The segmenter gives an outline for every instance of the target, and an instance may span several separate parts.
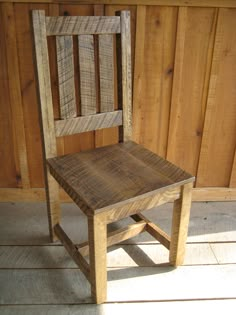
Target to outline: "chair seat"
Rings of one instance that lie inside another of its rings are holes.
[[[152,191],[156,191],[166,189],[189,182],[194,180],[194,177],[174,165],[134,142],[130,141],[129,142],[121,143],[91,150],[73,154],[52,158],[47,160],[49,167],[51,173],[76,203],[80,205],[82,203],[89,209],[94,211],[144,194]]]

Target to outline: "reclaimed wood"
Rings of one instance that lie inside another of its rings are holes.
[[[108,112],[114,110],[114,66],[113,61],[114,63],[113,40],[113,35],[99,35],[98,41],[99,47],[99,65],[100,87],[100,112]]]
[[[121,29],[121,56],[122,78],[122,97],[123,119],[123,137],[124,141],[132,140],[132,90],[131,55],[131,41],[130,18],[130,11],[121,11],[120,19]]]
[[[230,179],[235,151],[236,112],[234,83],[236,76],[236,65],[233,61],[236,57],[236,34],[234,31],[236,24],[236,11],[228,9],[220,9],[217,26],[211,72],[209,89],[209,93],[206,110],[199,164],[197,178],[197,187],[206,187],[210,186],[217,187],[229,187]]]
[[[56,237],[54,233],[53,227],[60,222],[60,209],[59,190],[59,186],[49,172],[46,163],[46,159],[52,157],[56,156],[57,152],[53,119],[53,112],[52,97],[50,83],[50,73],[48,61],[48,51],[46,37],[45,15],[43,11],[33,11],[32,15],[33,17],[33,25],[36,57],[38,81],[39,95],[39,101],[41,108],[41,126],[44,137],[44,166],[45,182],[47,201],[49,225],[50,236],[52,240],[56,240]]]
[[[89,281],[91,281],[90,274],[90,268],[87,262],[80,253],[62,228],[59,224],[56,224],[54,227],[54,231],[58,238],[64,246],[68,253],[75,262],[79,267],[88,280]]]
[[[55,132],[57,137],[79,133],[106,128],[123,125],[122,124],[122,110],[117,111],[101,113],[96,115],[87,115],[65,120],[59,120],[55,121]]]
[[[56,39],[57,55],[58,75],[59,85],[60,107],[60,119],[66,119],[76,117],[77,113],[76,109],[75,88],[75,81],[73,53],[73,41],[72,36],[57,36]]]
[[[46,17],[46,22],[47,34],[48,36],[55,35],[80,35],[97,34],[101,34],[120,33],[120,17],[106,17],[102,16],[90,17],[84,17],[80,16],[76,17],[69,16],[71,17]]]
[[[78,38],[79,54],[80,76],[80,80],[81,102],[81,116],[96,114],[96,89],[95,72],[94,49],[94,39],[92,35],[79,35]]]
[[[169,258],[172,265],[177,266],[182,265],[184,260],[185,252],[185,246],[187,238],[190,213],[192,190],[193,183],[188,183],[183,186],[180,199],[174,201],[174,205],[172,221],[171,235],[170,250],[170,254]]]
[[[106,266],[107,260],[106,254],[107,248],[107,227],[106,222],[102,222],[98,217],[94,216],[92,217],[88,217],[88,225],[89,247],[90,274],[91,290],[92,298],[96,304],[100,304],[106,301],[107,297],[107,264]]]
[[[76,202],[80,201],[93,211],[97,211],[99,208],[103,208],[128,199],[140,196],[146,193],[154,191],[157,195],[158,190],[170,188],[193,180],[192,176],[177,168],[173,165],[133,142],[128,142],[115,145],[99,148],[93,151],[82,152],[71,156],[63,156],[48,160],[49,169],[52,174],[72,198],[76,197]],[[76,178],[73,174],[78,174]],[[89,184],[90,189],[87,188]]]
[[[146,222],[138,222],[138,223],[130,225],[126,227],[118,229],[107,234],[107,247],[111,246],[118,243],[122,242],[139,234],[140,233],[144,232],[146,229]],[[87,256],[89,253],[89,247],[88,242],[84,242],[86,243],[76,245],[79,251],[83,256]]]

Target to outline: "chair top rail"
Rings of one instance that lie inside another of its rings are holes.
[[[58,35],[76,35],[97,34],[113,34],[120,33],[120,16],[65,16],[67,17],[61,16],[55,17],[46,17],[46,24],[47,36]]]

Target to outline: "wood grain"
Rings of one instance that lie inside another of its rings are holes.
[[[96,87],[95,72],[94,49],[94,40],[92,35],[79,35],[78,38],[79,54],[80,76],[80,80],[81,102],[81,115],[85,116],[86,115],[91,115],[96,113]]]
[[[236,151],[235,151],[233,164],[232,167],[230,182],[230,187],[235,187],[236,189]]]
[[[167,156],[168,160],[183,168],[196,176],[201,145],[209,82],[211,61],[212,57],[216,22],[217,14],[217,10],[206,8],[185,8],[179,8],[177,38],[174,71],[173,89],[172,94]]]
[[[118,110],[120,111],[107,112],[94,115],[92,115],[82,116],[70,119],[64,120],[59,120],[55,121],[55,132],[58,137],[66,135],[71,135],[76,133],[80,133],[104,128],[108,128],[122,125],[122,110]]]
[[[4,19],[5,12],[3,3],[0,7],[0,26],[1,30],[0,39],[0,66],[1,70],[0,79],[0,119],[1,123],[0,128],[0,144],[1,148],[0,153],[0,162],[2,166],[0,173],[0,187],[17,187],[17,175],[19,180],[19,184],[21,185],[20,180],[20,175],[17,171],[17,167],[14,154],[15,153],[14,142],[14,127],[12,124],[12,117],[13,113],[11,113],[11,98],[9,88],[8,78],[9,46],[7,50],[6,34],[4,34],[8,31],[4,30],[6,26],[4,22],[5,18]],[[9,85],[12,85],[11,81]]]
[[[157,7],[138,6],[137,11],[137,20],[135,50],[134,85],[134,100],[133,104],[134,130],[134,140],[163,157],[166,157],[169,123],[173,74],[175,50],[177,16],[178,12],[177,8],[169,7]]]
[[[235,151],[236,117],[236,96],[234,82],[236,78],[236,65],[233,61],[236,57],[236,35],[234,31],[236,23],[236,11],[228,9],[220,9],[219,12],[214,49],[210,79],[210,83],[208,97],[200,156],[197,178],[197,187],[229,187],[230,179]]]
[[[78,17],[71,16],[69,17],[46,17],[47,31],[47,35],[82,35],[97,34],[101,34],[120,33],[120,17],[106,17],[102,16],[90,17],[89,16],[85,17],[80,16]]]
[[[99,65],[100,87],[100,112],[108,112],[114,110],[114,63],[113,40],[113,35],[99,35],[98,41],[99,43]]]
[[[72,36],[57,36],[56,39],[57,55],[58,75],[59,85],[60,107],[60,119],[66,119],[76,117],[77,113],[76,109],[75,88],[75,76],[74,69],[73,46],[73,41]]]

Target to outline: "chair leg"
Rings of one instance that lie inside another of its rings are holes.
[[[185,246],[187,237],[189,220],[191,204],[192,191],[193,183],[189,183],[182,186],[181,197],[177,200],[174,203],[172,222],[172,226],[171,237],[170,247],[169,260],[171,265],[178,266],[183,264],[184,260],[185,250]]]
[[[107,242],[107,224],[100,221],[96,216],[88,218],[88,223],[89,245],[90,269],[90,273],[91,291],[92,297],[95,303],[100,304],[106,301],[107,293],[107,272],[106,268],[107,268],[106,264]]]
[[[54,242],[58,239],[54,231],[54,226],[59,223],[60,223],[61,213],[60,207],[59,190],[59,185],[49,172],[46,175],[48,180],[46,182],[46,188],[47,208],[48,216],[49,228],[50,238],[52,242]]]

